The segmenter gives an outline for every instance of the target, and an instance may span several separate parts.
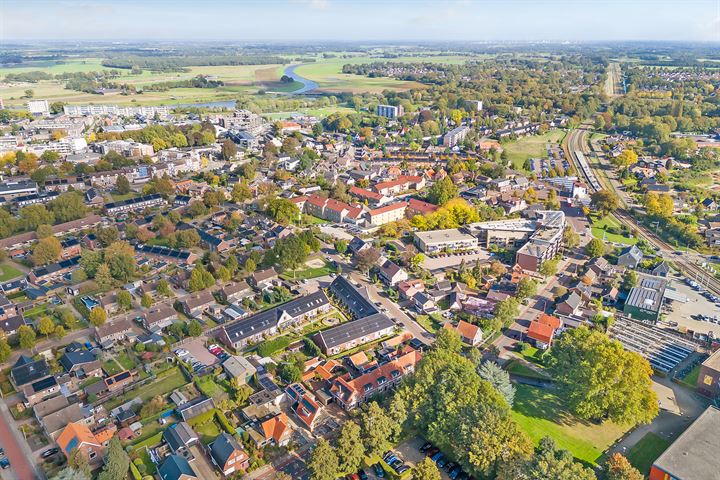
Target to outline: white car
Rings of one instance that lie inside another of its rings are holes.
[[[174,353],[179,357],[182,357],[188,354],[189,353],[187,350],[181,349],[176,349]]]
[[[219,345],[215,344],[212,344],[207,347],[208,350],[212,350],[216,349],[221,348]]]

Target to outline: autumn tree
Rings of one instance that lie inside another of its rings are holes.
[[[97,327],[102,325],[106,322],[107,318],[107,313],[103,308],[99,306],[95,306],[90,312],[89,319],[92,324]]]
[[[228,138],[223,141],[221,151],[223,160],[232,160],[237,154],[237,147],[233,141]]]
[[[377,263],[380,257],[380,253],[375,247],[371,247],[362,250],[356,254],[355,258],[356,260],[356,265],[359,270],[364,273],[367,274],[372,267]]]
[[[604,256],[606,250],[604,242],[601,239],[593,238],[585,247],[585,253],[592,258],[596,258]]]
[[[605,216],[619,208],[619,201],[615,193],[604,189],[593,193],[591,196],[591,206],[603,216]]]
[[[548,364],[550,370],[570,408],[580,418],[597,421],[610,420],[614,422],[633,426],[642,423],[649,423],[658,413],[657,397],[652,388],[651,376],[652,370],[647,360],[636,353],[624,349],[618,340],[612,340],[604,333],[583,327],[566,331],[554,343]]]
[[[446,176],[432,185],[429,191],[428,198],[428,202],[441,206],[458,196],[458,189],[452,181],[450,177]]]
[[[26,325],[21,325],[17,330],[19,346],[23,349],[29,349],[35,347],[36,338],[36,334],[34,330],[30,326]]]
[[[441,475],[439,470],[437,466],[429,457],[426,457],[412,469],[412,478],[415,480],[441,480]]]
[[[46,338],[53,332],[55,328],[55,324],[51,318],[47,316],[42,316],[38,322],[37,327],[39,333],[46,336]]]
[[[126,290],[121,290],[117,293],[117,297],[116,301],[120,310],[125,311],[132,309],[132,297],[130,293]]]
[[[607,480],[644,480],[644,475],[629,463],[626,457],[617,452],[612,454],[605,464],[605,472]]]
[[[312,480],[336,480],[339,470],[339,463],[337,455],[327,440],[321,438],[318,441],[310,457],[308,464],[308,468],[312,475]]]
[[[287,225],[291,223],[299,217],[300,211],[297,205],[291,201],[284,198],[273,198],[268,203],[267,208],[267,212],[270,217],[281,225]]]
[[[58,259],[62,251],[62,246],[59,240],[53,236],[48,236],[50,237],[43,238],[38,241],[33,248],[32,260],[34,265],[46,265],[55,261]]]
[[[124,195],[128,194],[131,189],[130,183],[128,179],[125,175],[119,175],[116,182],[116,189],[119,194]]]

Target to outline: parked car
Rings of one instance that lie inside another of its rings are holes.
[[[356,474],[351,474],[346,476],[347,480],[359,480],[359,476]]]
[[[409,470],[409,467],[406,465],[404,465],[396,469],[396,472],[399,474],[401,474]]]
[[[439,452],[439,448],[435,447],[433,447],[431,448],[425,452],[426,456],[431,457],[438,453]]]
[[[446,464],[444,468],[447,472],[449,472],[457,465],[453,462],[450,462]]]
[[[381,465],[377,463],[372,466],[374,474],[378,477],[380,478],[384,478],[385,474],[385,472]]]
[[[368,480],[368,476],[366,472],[362,469],[361,468],[358,472],[358,477],[359,475],[360,480]]]
[[[58,453],[60,449],[58,447],[54,447],[44,451],[41,455],[42,458],[47,458]]]
[[[429,442],[427,442],[421,446],[419,450],[420,452],[424,453],[433,447],[433,445]]]
[[[443,454],[439,451],[438,451],[430,457],[433,462],[437,463],[440,458],[444,458]]]
[[[0,460],[0,466],[2,469],[6,469],[10,467],[10,461],[6,458],[2,458],[4,459]]]
[[[442,456],[437,460],[437,462],[436,463],[438,467],[438,468],[442,468],[446,465],[448,461],[446,457]]]
[[[460,474],[461,470],[460,466],[456,465],[451,470],[450,469],[448,474],[450,479],[452,480],[456,480]]]

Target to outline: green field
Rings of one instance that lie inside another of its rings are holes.
[[[166,395],[178,388],[188,383],[182,371],[178,367],[174,367],[164,373],[152,382],[141,386],[112,399],[106,403],[106,408],[111,409],[126,402],[131,399],[138,397],[144,402],[149,400],[159,395]]]
[[[604,451],[618,440],[627,431],[623,427],[606,421],[600,425],[578,419],[567,411],[565,403],[554,391],[525,385],[518,384],[514,404],[512,410],[512,416],[536,444],[545,436],[551,436],[560,448],[570,451],[576,459],[592,465],[599,464]]]
[[[686,376],[680,379],[679,383],[693,390],[696,388],[700,372],[701,366],[700,364],[694,366]]]
[[[636,444],[628,451],[627,458],[633,466],[646,476],[648,474],[653,462],[663,453],[672,442],[661,437],[651,432],[649,432]]]
[[[3,282],[11,280],[20,276],[22,276],[23,272],[14,267],[8,263],[0,264],[0,282]]]
[[[426,330],[431,333],[435,333],[438,329],[442,328],[442,317],[438,314],[433,314],[431,315],[418,315],[415,320],[419,324]]]
[[[592,233],[595,238],[602,239],[609,242],[625,244],[626,245],[632,245],[636,244],[638,240],[637,238],[627,237],[619,234],[611,233],[606,230],[608,227],[621,228],[621,224],[616,219],[610,215],[608,215],[601,219],[595,216],[591,217],[592,227]]]
[[[304,115],[313,116],[319,118],[324,118],[334,113],[352,114],[357,112],[354,109],[339,105],[334,106],[315,108],[303,108],[290,112],[284,112],[264,113],[262,116],[270,120],[277,120],[290,119],[294,115]]]
[[[542,135],[526,136],[510,142],[502,144],[502,147],[506,153],[508,158],[512,163],[514,168],[522,170],[525,163],[528,158],[546,158],[547,154],[546,147],[548,143],[560,143],[566,134],[565,130],[560,130],[554,129]]]
[[[315,278],[328,275],[337,271],[330,263],[326,262],[323,267],[310,267],[300,270],[286,272],[281,275],[282,278],[289,280],[302,280]]]

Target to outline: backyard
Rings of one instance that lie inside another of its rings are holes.
[[[426,330],[431,333],[435,333],[438,329],[442,327],[442,317],[438,314],[432,314],[430,315],[418,315],[415,320],[419,324]]]
[[[598,424],[578,419],[568,412],[564,401],[553,390],[518,384],[514,404],[512,410],[512,416],[536,444],[545,436],[550,436],[555,440],[559,447],[570,451],[575,458],[592,466],[599,464],[604,451],[618,440],[625,432],[625,428],[610,422]]]
[[[138,396],[144,402],[153,398],[159,395],[166,395],[188,383],[187,379],[179,367],[173,367],[160,375],[152,382],[133,389],[121,395],[110,400],[105,404],[106,408],[111,409],[116,407]]]
[[[22,275],[22,272],[8,263],[7,262],[0,264],[0,282],[5,282],[13,279]]]
[[[526,160],[530,158],[546,158],[547,154],[546,147],[548,143],[560,143],[566,134],[565,130],[560,130],[554,129],[542,135],[534,135],[526,136],[502,145],[507,157],[512,162],[514,169],[523,170]]]

